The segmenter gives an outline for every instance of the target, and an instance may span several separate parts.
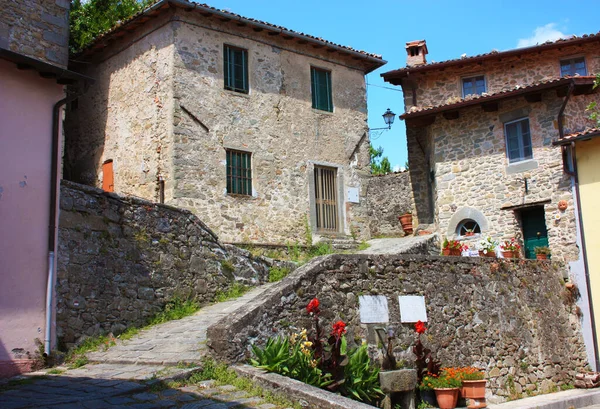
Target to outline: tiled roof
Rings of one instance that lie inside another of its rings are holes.
[[[144,10],[138,13],[127,20],[116,25],[106,32],[100,35],[96,38],[78,54],[78,56],[91,54],[96,50],[106,47],[106,41],[116,36],[128,26],[136,25],[140,25],[144,23],[161,12],[168,10],[170,6],[180,7],[190,11],[195,11],[207,15],[216,15],[224,19],[237,20],[240,24],[252,26],[258,30],[263,29],[281,35],[296,38],[311,43],[329,48],[333,51],[347,52],[357,58],[370,61],[376,65],[374,69],[387,63],[383,60],[381,55],[367,52],[331,42],[324,39],[259,20],[242,16],[225,10],[220,10],[209,5],[192,2],[185,0],[157,0]]]
[[[584,139],[600,136],[600,128],[594,127],[592,128],[588,128],[581,131],[575,132],[564,136],[564,137],[553,142],[554,145],[563,145],[568,144],[574,141]]]
[[[409,72],[414,73],[445,68],[449,66],[458,65],[467,65],[489,59],[502,58],[511,56],[537,52],[550,49],[592,41],[600,41],[600,32],[592,34],[587,34],[580,37],[574,36],[569,38],[559,39],[554,41],[550,41],[530,47],[518,48],[505,51],[493,51],[486,53],[468,57],[464,57],[410,67],[401,68],[381,74],[386,81],[393,83],[393,78],[399,78],[406,77]]]
[[[547,79],[524,85],[520,85],[494,93],[485,93],[481,95],[470,95],[465,98],[458,98],[449,102],[435,106],[419,107],[413,107],[407,112],[400,116],[401,119],[406,119],[434,114],[436,113],[443,112],[494,101],[531,92],[568,84],[569,82],[573,82],[577,85],[590,85],[594,83],[595,77],[589,76],[578,76],[574,77],[567,77]]]

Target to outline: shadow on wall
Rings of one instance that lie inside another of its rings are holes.
[[[7,378],[12,377],[18,375],[22,373],[30,372],[35,365],[33,360],[29,359],[23,359],[20,357],[16,357],[16,353],[7,350],[4,344],[0,338],[0,378]],[[15,357],[14,359],[10,359],[11,357]]]

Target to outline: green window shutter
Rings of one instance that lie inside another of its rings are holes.
[[[312,108],[332,112],[333,110],[331,79],[331,72],[311,67],[311,81],[312,103]]]
[[[247,50],[235,48],[225,45],[224,48],[224,89],[245,93],[248,93],[248,77]]]

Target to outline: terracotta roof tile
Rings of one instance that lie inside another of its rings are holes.
[[[247,24],[257,26],[264,26],[260,28],[273,29],[283,35],[292,35],[313,43],[319,43],[327,47],[343,50],[376,63],[378,67],[386,63],[379,54],[369,53],[365,51],[334,43],[319,37],[291,30],[281,26],[273,24],[257,19],[245,17],[225,10],[221,10],[205,4],[197,3],[184,0],[158,0],[149,5],[146,9],[136,14],[127,20],[119,23],[109,30],[95,38],[91,43],[78,53],[78,55],[84,55],[91,52],[94,49],[103,48],[98,46],[105,39],[120,31],[123,27],[133,23],[136,19],[140,19],[144,15],[148,15],[162,9],[164,5],[168,4],[200,12],[216,14],[246,23]],[[168,10],[167,6],[163,9]]]
[[[545,79],[540,81],[529,84],[520,84],[514,87],[508,88],[495,93],[484,93],[480,95],[470,95],[465,98],[457,98],[449,102],[435,106],[419,107],[414,106],[407,112],[400,116],[401,119],[405,119],[437,113],[461,108],[516,95],[524,94],[539,89],[550,88],[555,86],[566,85],[571,81],[575,81],[581,84],[593,84],[595,77],[591,76],[578,76],[574,77],[566,77]]]
[[[412,67],[406,67],[384,73],[380,75],[387,81],[393,78],[399,78],[404,77],[410,72],[420,72],[444,68],[453,65],[464,65],[477,62],[488,59],[503,57],[507,57],[511,55],[532,53],[544,50],[573,44],[577,44],[590,41],[600,41],[600,32],[596,33],[586,34],[580,37],[574,36],[567,38],[563,38],[553,41],[548,41],[544,43],[529,47],[520,48],[503,51],[494,50],[490,52],[471,56],[430,63]]]

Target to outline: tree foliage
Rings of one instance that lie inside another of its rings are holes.
[[[377,175],[383,175],[391,172],[391,164],[387,156],[383,157],[383,149],[380,145],[377,149],[370,145],[370,160],[371,170],[372,174]]]
[[[72,0],[70,12],[70,51],[74,53],[82,49],[91,42],[95,38],[101,34],[109,30],[120,22],[124,21],[145,8],[145,7],[154,2],[153,0],[91,0],[83,2],[80,0]]]
[[[594,101],[589,104],[586,110],[591,112],[589,118],[595,121],[596,122],[596,126],[600,127],[600,109],[598,106],[597,102]],[[600,73],[599,73],[597,74],[596,75],[596,79],[594,85],[594,89],[600,86]]]

